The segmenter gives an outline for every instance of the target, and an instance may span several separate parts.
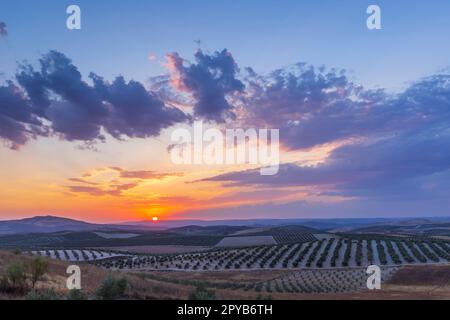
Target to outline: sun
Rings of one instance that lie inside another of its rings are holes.
[[[160,219],[156,216],[154,216],[153,218],[152,216],[152,221],[156,222]]]

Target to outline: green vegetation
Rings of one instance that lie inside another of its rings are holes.
[[[395,242],[395,243],[400,252],[400,253],[404,260],[408,263],[413,263],[414,261],[414,260],[411,256],[406,249],[404,242],[398,241]]]
[[[387,247],[388,253],[391,257],[392,261],[396,264],[401,264],[401,260],[396,251],[394,250],[393,245],[391,241],[387,241],[385,242]]]
[[[24,263],[20,262],[16,262],[7,267],[6,272],[6,278],[10,285],[14,288],[18,288],[19,290],[27,288],[27,281],[26,266]]]
[[[344,253],[344,259],[342,263],[342,266],[346,267],[349,266],[349,263],[351,256],[352,241],[351,239],[347,239],[343,241],[345,242],[343,243],[347,243],[346,249]]]
[[[316,246],[314,248],[312,252],[309,256],[306,265],[306,267],[311,267],[313,262],[314,262],[324,242],[324,240],[319,240],[321,241],[318,241]]]
[[[96,293],[97,298],[103,300],[115,300],[121,298],[125,295],[126,290],[128,286],[128,283],[125,277],[122,277],[118,279],[112,276],[113,275],[108,275],[101,285],[98,289]]]
[[[312,247],[314,243],[313,242],[309,242],[306,247],[302,250],[297,258],[293,263],[294,268],[295,267],[298,267],[301,262],[303,261],[306,256],[306,255],[310,250]]]
[[[39,281],[44,275],[48,270],[48,261],[41,257],[36,257],[30,262],[29,267],[31,278],[32,287],[34,288],[37,281]]]
[[[425,263],[427,260],[425,256],[420,252],[419,251],[416,246],[415,246],[413,241],[407,241],[406,244],[407,246],[410,250],[416,259],[422,263]]]
[[[339,253],[342,247],[344,239],[340,239],[339,240],[336,247],[335,248],[331,261],[331,265],[332,267],[336,267],[337,261],[339,257]]]
[[[25,262],[20,261],[13,262],[6,267],[4,274],[0,275],[0,292],[13,295],[22,295],[29,291],[30,286],[34,289],[37,282],[42,279],[48,270],[48,261],[41,257],[37,257],[25,263]]]
[[[27,300],[59,300],[59,298],[56,294],[53,289],[48,289],[46,290],[40,290],[42,291],[33,290],[28,293],[25,298]]]
[[[200,285],[198,286],[197,286],[196,290],[189,295],[189,300],[216,300],[216,296],[213,290],[207,290],[204,286]]]
[[[363,247],[362,243],[363,241],[361,239],[357,241],[356,254],[355,259],[357,266],[361,266],[362,265],[363,251]]]
[[[387,260],[386,253],[384,249],[384,246],[382,245],[380,240],[376,240],[376,246],[378,254],[379,259],[382,265],[386,265],[387,264]]]
[[[372,265],[374,262],[373,250],[372,245],[372,241],[370,240],[366,240],[367,254],[368,263]]]
[[[323,266],[323,264],[327,258],[330,250],[335,240],[336,239],[330,239],[332,240],[328,241],[326,246],[324,250],[321,255],[316,264],[317,267],[322,268]]]
[[[87,295],[80,289],[70,289],[66,297],[67,300],[87,300]]]

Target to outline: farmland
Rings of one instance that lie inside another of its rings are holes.
[[[80,250],[43,250],[31,251],[31,254],[60,260],[65,261],[98,261],[103,259],[123,257],[127,255],[119,252],[104,251],[98,250],[88,250],[82,249]]]
[[[121,251],[103,252],[99,250],[68,249],[32,251],[34,253],[61,260],[78,261],[90,261],[101,267],[114,270],[136,270],[205,271],[259,270],[270,269],[332,269],[365,267],[372,264],[383,266],[397,266],[413,264],[442,264],[450,261],[450,243],[436,240],[398,239],[366,239],[330,238],[315,241],[278,245],[269,245],[240,248],[215,248],[207,251],[187,253],[165,254],[146,254]]]
[[[189,226],[165,230],[117,230],[61,232],[41,234],[20,234],[1,237],[0,245],[9,250],[21,250],[24,256],[39,256],[61,263],[76,264],[84,268],[88,267],[116,274],[131,275],[157,284],[162,287],[177,287],[182,292],[192,291],[199,285],[215,292],[220,297],[248,298],[265,297],[296,299],[302,297],[319,297],[323,295],[337,298],[355,294],[369,294],[366,286],[367,276],[366,267],[374,264],[380,267],[383,284],[394,283],[390,286],[397,290],[405,277],[403,269],[436,268],[442,273],[440,267],[450,268],[450,242],[444,239],[420,235],[383,233],[366,233],[358,231],[332,232],[296,225],[267,227]],[[427,287],[427,283],[420,284]]]

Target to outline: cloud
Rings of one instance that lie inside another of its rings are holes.
[[[309,148],[326,143],[373,133],[379,126],[380,122],[388,121],[380,112],[387,97],[383,91],[366,91],[360,86],[354,84],[347,76],[345,70],[328,70],[324,67],[318,68],[301,63],[289,68],[277,70],[266,76],[261,76],[250,70],[247,80],[247,89],[240,102],[245,108],[245,121],[248,125],[260,127],[267,126],[280,129],[282,142],[287,147],[291,149]]]
[[[450,75],[434,75],[414,83],[403,92],[394,96],[390,96],[384,93],[365,92],[351,89],[359,98],[347,98],[336,106],[336,98],[315,94],[316,98],[306,99],[307,104],[313,100],[320,101],[317,105],[305,106],[302,102],[296,105],[278,104],[283,111],[274,109],[271,113],[263,109],[258,111],[267,112],[266,121],[277,121],[285,114],[296,115],[296,110],[301,110],[298,123],[286,125],[280,136],[285,135],[289,127],[293,127],[292,136],[288,135],[284,143],[293,148],[309,147],[341,139],[360,138],[347,143],[335,149],[324,162],[314,166],[303,166],[293,163],[281,165],[278,174],[273,176],[261,176],[258,169],[228,173],[206,179],[210,181],[220,181],[229,186],[257,185],[262,186],[303,186],[318,189],[321,194],[352,197],[408,197],[426,194],[442,194],[450,190],[450,185],[444,181],[450,174],[450,85]],[[277,89],[279,102],[285,98],[286,89]],[[292,80],[293,88],[298,87],[298,79]],[[326,85],[327,91],[332,87]],[[285,83],[282,87],[289,87]]]
[[[8,35],[7,26],[5,22],[0,21],[0,37],[6,37]]]
[[[9,82],[4,86],[0,86],[0,138],[3,139],[8,146],[13,149],[18,149],[21,145],[25,144],[28,140],[37,136],[38,135],[46,135],[46,129],[36,115],[33,114],[31,106],[28,100],[22,93],[20,89],[11,82]]]
[[[172,74],[172,84],[179,90],[191,93],[195,101],[194,108],[194,114],[205,119],[219,122],[223,122],[228,118],[234,118],[233,107],[228,101],[227,97],[236,93],[243,92],[245,86],[237,77],[239,69],[231,54],[227,49],[210,54],[206,54],[199,50],[195,54],[196,63],[189,64],[176,53],[167,54],[166,57],[168,61],[167,65]]]
[[[160,180],[169,177],[178,177],[183,175],[179,173],[171,173],[159,172],[148,170],[127,170],[120,167],[107,167],[103,168],[100,168],[84,173],[79,177],[66,179],[72,184],[65,186],[71,193],[85,193],[94,196],[103,196],[107,195],[114,196],[121,196],[124,191],[140,186],[143,182],[151,180]]]
[[[177,123],[186,121],[188,117],[179,109],[165,105],[154,93],[149,91],[139,82],[132,80],[127,82],[123,77],[119,76],[111,83],[105,81],[100,77],[91,73],[92,85],[83,80],[78,68],[62,53],[55,51],[51,51],[39,60],[39,70],[35,70],[30,64],[23,64],[15,77],[20,87],[12,84],[2,89],[1,96],[2,102],[0,114],[12,108],[23,113],[21,118],[2,119],[2,132],[0,136],[14,146],[24,145],[32,135],[40,134],[37,130],[27,134],[25,126],[30,122],[37,126],[41,124],[40,120],[45,120],[51,132],[68,141],[82,141],[89,142],[105,140],[104,131],[117,139],[134,138],[144,138],[158,136],[161,130]],[[40,130],[47,134],[49,130]]]
[[[162,179],[168,177],[174,176],[178,177],[184,175],[181,173],[171,173],[159,172],[148,170],[139,170],[133,171],[125,170],[119,167],[111,167],[111,169],[119,173],[120,178],[137,179],[147,180],[154,179]]]
[[[72,182],[83,184],[91,185],[94,186],[98,185],[98,183],[85,180],[86,179],[78,178],[69,178],[68,180]]]
[[[111,185],[107,190],[101,187],[91,186],[84,186],[74,185],[66,187],[72,192],[75,193],[84,193],[88,194],[92,196],[107,196],[105,195],[114,196],[121,196],[123,192],[138,186],[138,183],[127,183],[125,184],[121,184]]]
[[[450,75],[440,74],[419,80],[400,94],[388,94],[383,90],[367,90],[351,81],[344,70],[328,70],[324,67],[316,68],[302,63],[289,68],[277,70],[266,76],[261,76],[252,71],[246,79],[247,87],[245,94],[240,96],[240,104],[246,108],[242,119],[248,126],[280,128],[280,139],[284,146],[292,150],[306,149],[329,143],[346,140],[377,137],[394,134],[411,134],[435,126],[442,126],[450,117]]]
[[[180,110],[176,108],[166,106],[154,93],[147,91],[141,83],[132,80],[127,83],[123,77],[118,77],[110,84],[104,81],[96,75],[91,75],[95,85],[95,88],[110,108],[110,113],[104,124],[106,131],[115,137],[119,139],[123,136],[131,138],[135,137],[144,138],[154,136],[158,136],[161,130],[178,123],[187,121],[187,116]]]
[[[425,188],[431,193],[442,192],[444,187],[448,192],[450,188],[443,177],[438,179],[440,174],[450,173],[450,129],[445,131],[437,133],[433,131],[425,132],[412,136],[393,137],[373,142],[359,143],[340,147],[333,151],[324,163],[313,166],[301,166],[294,163],[284,164],[280,166],[278,174],[273,176],[261,176],[258,170],[251,170],[228,173],[205,179],[207,181],[215,181],[224,182],[226,186],[269,186],[273,187],[302,186],[317,189],[321,195],[328,195],[354,197],[373,197],[410,196],[416,193],[423,193]]]
[[[424,212],[429,216],[436,216],[448,217],[448,213],[447,209],[450,204],[449,197],[438,199],[421,199],[418,202],[414,197],[408,201],[399,201],[387,199],[383,201],[379,201],[379,199],[362,199],[337,202],[313,201],[294,201],[286,203],[264,202],[262,203],[201,209],[189,208],[184,211],[175,214],[171,219],[187,219],[191,218],[200,219],[211,219],[212,216],[216,219],[242,219],[242,217],[254,217],[260,219],[307,218],[305,219],[318,218],[371,218],[390,217],[394,216],[407,218],[414,217],[424,217]]]

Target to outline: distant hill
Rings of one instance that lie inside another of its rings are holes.
[[[78,231],[93,230],[98,227],[97,225],[71,219],[52,216],[37,216],[35,217],[18,220],[0,221],[0,235],[4,235],[24,233],[48,233],[62,231]]]
[[[145,230],[152,229],[151,226],[129,226],[110,224],[97,224],[66,218],[47,215],[48,216],[38,216],[17,220],[12,220],[0,221],[0,236],[5,235],[36,233],[51,233],[65,231],[82,231],[82,232],[98,230]]]
[[[450,221],[447,219],[425,219],[420,218],[418,219],[407,219],[389,223],[371,225],[358,228],[354,228],[347,231],[353,233],[358,233],[362,234],[367,233],[390,234],[416,235],[421,236],[450,236]]]
[[[212,235],[221,236],[241,232],[247,235],[246,229],[283,227],[283,232],[290,230],[296,232],[314,233],[320,231],[340,232],[369,231],[363,228],[392,229],[399,227],[411,229],[420,226],[431,226],[436,229],[448,227],[442,223],[450,223],[450,217],[434,218],[394,218],[390,219],[386,218],[318,219],[256,219],[212,220],[161,220],[156,223],[152,221],[142,221],[126,222],[118,224],[98,224],[61,217],[47,215],[17,220],[10,220],[0,221],[0,236],[7,235],[34,233],[52,233],[64,231],[82,232],[97,231],[131,231],[135,230],[150,231],[164,230],[178,234],[191,235]]]
[[[321,219],[296,219],[239,219],[217,220],[161,220],[157,223],[160,227],[171,228],[176,228],[190,226],[242,226],[254,228],[282,226],[299,225],[316,229],[324,230],[342,227],[355,226],[363,226],[378,223],[383,223],[396,220],[395,219],[379,218],[351,218]],[[152,221],[145,220],[143,221],[134,221],[121,223],[124,225],[137,226],[148,226],[154,224]]]

